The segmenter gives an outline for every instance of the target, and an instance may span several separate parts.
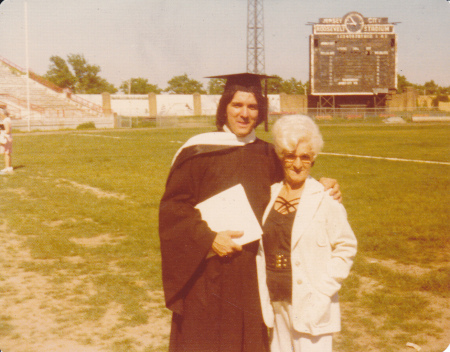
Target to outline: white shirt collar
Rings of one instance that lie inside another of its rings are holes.
[[[249,143],[253,143],[256,139],[256,134],[255,129],[251,129],[253,130],[247,135],[243,137],[240,137],[236,136],[236,138],[239,142],[243,142],[245,144]],[[234,134],[229,128],[227,125],[224,125],[223,127],[225,132]]]

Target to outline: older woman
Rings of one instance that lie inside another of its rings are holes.
[[[317,125],[307,116],[291,115],[280,118],[273,127],[274,145],[284,171],[284,181],[273,185],[271,191],[271,199],[264,216],[264,233],[257,258],[258,276],[264,321],[269,328],[273,328],[271,344],[271,351],[322,352],[332,351],[332,333],[340,331],[340,313],[338,299],[338,292],[344,279],[348,276],[356,251],[356,239],[347,219],[344,207],[325,192],[323,186],[309,175],[315,160],[323,145],[323,141]]]

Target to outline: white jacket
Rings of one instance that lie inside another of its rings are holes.
[[[293,326],[296,331],[313,335],[320,335],[340,331],[340,313],[337,293],[341,286],[342,281],[348,276],[356,252],[357,242],[353,232],[347,220],[346,212],[342,204],[332,199],[324,190],[323,186],[313,178],[307,177],[293,225],[291,241],[292,288]],[[260,246],[256,260],[257,264],[259,286],[262,309],[264,320],[268,327],[273,327],[274,315],[266,282],[266,268],[262,240]],[[265,212],[263,220],[264,223],[282,187],[282,183],[272,184],[271,193],[271,200]]]

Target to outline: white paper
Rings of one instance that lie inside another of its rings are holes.
[[[238,238],[233,238],[234,242],[240,245],[246,244],[260,239],[262,235],[263,231],[250,205],[242,185],[238,184],[198,204],[196,208],[200,210],[202,218],[214,232],[229,231],[243,231],[244,235]]]

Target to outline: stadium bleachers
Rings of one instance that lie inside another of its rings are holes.
[[[0,102],[6,104],[9,110],[15,119],[28,119],[28,91],[29,89],[30,107],[30,119],[35,120],[42,120],[48,118],[88,118],[99,118],[102,114],[102,108],[89,102],[85,102],[76,96],[67,94],[61,90],[58,92],[30,78],[27,87],[27,76],[20,70],[10,65],[10,63],[4,62],[0,57]]]

